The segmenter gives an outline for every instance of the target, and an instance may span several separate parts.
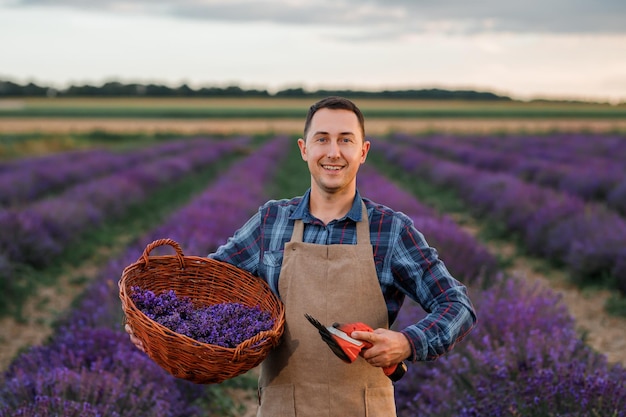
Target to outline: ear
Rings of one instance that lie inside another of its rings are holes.
[[[363,164],[366,160],[371,145],[370,141],[364,141],[361,152],[362,152],[361,160],[361,164]]]
[[[297,143],[300,150],[301,156],[303,160],[303,161],[307,161],[306,142],[303,138],[299,138]]]

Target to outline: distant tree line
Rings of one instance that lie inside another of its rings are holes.
[[[422,89],[371,91],[337,90],[325,90],[307,91],[302,88],[291,88],[272,93],[266,90],[250,89],[244,89],[237,86],[219,87],[205,87],[194,89],[185,84],[174,88],[162,85],[152,84],[125,84],[118,82],[108,82],[100,86],[87,85],[71,86],[65,89],[58,89],[38,85],[32,82],[22,85],[9,81],[0,81],[0,97],[146,97],[286,97],[290,98],[307,97],[316,97],[333,95],[348,96],[356,98],[382,98],[439,100],[444,99],[455,100],[478,100],[511,101],[509,97],[497,95],[493,93],[468,90]]]

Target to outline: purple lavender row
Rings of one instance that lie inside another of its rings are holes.
[[[431,135],[423,137],[425,144],[429,145],[444,142],[453,142],[461,146],[467,145],[473,148],[488,149],[504,154],[520,155],[528,159],[572,165],[590,164],[594,166],[610,163],[621,163],[626,157],[626,137],[622,135],[603,133],[553,133],[540,135],[525,134],[491,135],[465,135],[461,136],[442,134]],[[399,139],[417,140],[416,136],[404,134],[394,135]]]
[[[441,187],[452,187],[476,214],[504,224],[511,233],[519,236],[529,253],[540,256],[565,265],[569,270],[574,281],[581,283],[592,283],[610,276],[616,288],[626,295],[626,219],[602,205],[584,202],[579,198],[569,194],[527,183],[511,175],[503,173],[493,173],[441,159],[410,146],[403,146],[386,142],[379,145],[389,160],[416,175]]]
[[[427,366],[412,366],[406,376],[396,384],[396,399],[399,417],[423,415],[472,417],[481,416],[609,416],[626,417],[626,370],[620,365],[609,365],[604,356],[585,345],[576,332],[575,323],[558,295],[548,288],[541,286],[532,286],[528,283],[514,278],[503,279],[488,289],[480,291],[472,290],[472,297],[479,320],[476,329],[452,352]],[[414,322],[414,316],[421,313],[420,307],[404,306],[397,323],[400,328]]]
[[[422,204],[412,195],[379,173],[372,166],[363,166],[359,173],[358,186],[363,195],[381,204],[386,205],[404,213],[414,221],[415,225],[428,239],[430,244],[438,249],[444,256],[446,265],[456,278],[468,284],[476,284],[480,281],[485,285],[499,270],[497,258],[488,251],[486,247],[480,244],[468,233],[449,217],[441,215],[429,207]]]
[[[42,166],[46,168],[76,163],[77,159],[89,158],[93,155],[99,155],[106,150],[99,148],[81,149],[57,152],[39,156],[26,157],[5,161],[0,161],[0,175],[9,172],[33,172]],[[165,151],[179,152],[186,147],[185,140],[177,139],[170,139],[164,142],[151,144],[150,146],[141,146],[135,150],[128,151],[125,153],[137,153],[138,156],[148,157],[155,156]],[[192,138],[188,141],[205,140],[202,138]],[[116,152],[107,151],[106,153],[113,154]]]
[[[86,154],[90,154],[93,150],[72,150],[70,151],[64,151],[56,153],[39,156],[21,158],[4,161],[0,161],[0,174],[11,171],[17,171],[22,170],[26,172],[36,168],[37,166],[44,165],[52,165],[69,163],[76,158]],[[97,154],[101,150],[94,150]]]
[[[125,152],[115,152],[103,149],[99,149],[65,152],[46,157],[28,158],[15,161],[0,173],[0,207],[21,206],[47,194],[59,192],[75,184],[88,181],[103,175],[107,174],[166,155],[173,156],[194,147],[206,146],[212,140],[201,138],[186,140],[175,140],[153,146]]]
[[[121,329],[122,313],[118,296],[117,281],[123,268],[137,260],[147,244],[157,238],[170,237],[179,243],[186,255],[204,255],[227,239],[258,207],[259,202],[267,199],[263,185],[269,183],[288,148],[285,138],[279,137],[268,142],[249,156],[233,164],[214,184],[152,232],[134,242],[120,257],[111,260],[82,296],[80,304],[63,319],[49,343],[41,347],[34,347],[20,355],[5,372],[0,390],[0,416],[4,412],[14,416],[15,410],[28,409],[23,415],[46,415],[51,410],[58,411],[57,415],[83,407],[85,416],[117,415],[184,416],[199,415],[207,410],[199,410],[192,402],[205,393],[205,387],[174,378],[134,347]],[[209,410],[208,415],[215,415]]]
[[[237,150],[248,138],[241,138],[224,141],[207,141],[173,156],[167,156],[144,163],[136,164],[113,174],[75,185],[57,196],[36,202],[22,209],[0,209],[0,251],[9,265],[28,265],[38,268],[44,267],[70,243],[74,241],[90,228],[96,227],[105,221],[121,215],[131,206],[139,203],[151,193],[163,185],[181,178],[191,172],[216,161],[226,154]]]
[[[533,183],[570,193],[586,200],[605,201],[608,206],[626,216],[626,166],[623,161],[613,155],[592,156],[589,146],[579,147],[569,146],[575,138],[556,136],[551,136],[540,141],[533,137],[508,137],[504,138],[482,137],[470,138],[446,136],[416,137],[402,135],[395,138],[447,159],[495,172],[506,172]],[[608,148],[617,154],[626,153],[626,138],[621,138],[622,152],[614,146]],[[586,144],[600,145],[594,141],[603,137],[584,137]],[[524,143],[523,139],[527,139],[528,143]]]

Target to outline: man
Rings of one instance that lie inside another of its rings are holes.
[[[258,416],[396,416],[393,385],[380,368],[397,364],[404,360],[417,361],[433,360],[448,351],[474,327],[476,316],[465,287],[450,275],[434,248],[430,247],[408,217],[360,196],[356,186],[358,170],[367,158],[371,143],[365,139],[364,118],[355,103],[340,97],[327,97],[310,107],[305,123],[304,136],[298,140],[301,157],[307,163],[311,177],[311,187],[303,196],[287,200],[269,201],[231,238],[210,257],[230,263],[266,280],[285,305],[285,332],[280,345],[271,352],[261,366]],[[306,313],[326,324],[362,322],[374,328],[374,332],[354,331],[351,337],[373,344],[352,364],[344,363],[326,346],[313,326],[305,320]],[[419,322],[399,332],[388,329],[396,317],[406,295],[418,303],[430,314]],[[131,340],[141,348],[141,343],[131,335]]]

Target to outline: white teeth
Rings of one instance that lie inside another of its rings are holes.
[[[324,169],[331,170],[338,170],[342,169],[340,167],[332,166],[323,166]]]

